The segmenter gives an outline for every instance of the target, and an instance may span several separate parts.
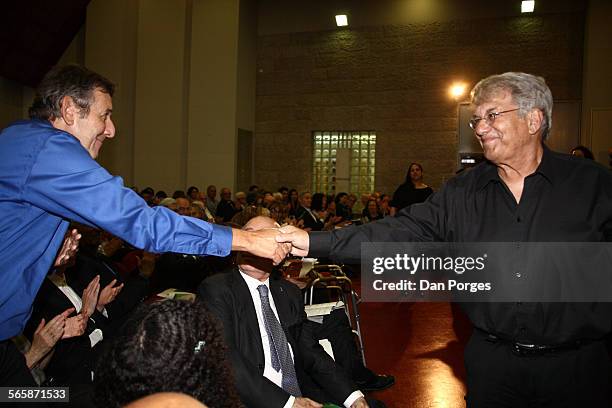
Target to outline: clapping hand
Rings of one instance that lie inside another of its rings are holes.
[[[123,288],[124,284],[122,283],[116,286],[117,280],[113,279],[110,283],[101,290],[99,296],[96,308],[99,312],[103,312],[102,311],[106,305],[113,301]]]
[[[61,248],[58,254],[54,263],[54,267],[59,267],[65,265],[75,256],[79,246],[79,241],[81,236],[76,229],[74,229],[67,233],[65,237]]]
[[[98,274],[88,285],[83,291],[82,302],[82,308],[79,314],[83,314],[85,316],[85,320],[89,319],[92,315],[96,307],[98,300],[98,296],[100,288],[99,280],[101,279]]]
[[[70,308],[58,315],[45,324],[45,319],[42,319],[34,333],[31,346],[25,356],[28,367],[31,368],[37,364],[42,358],[50,352],[58,341],[63,337],[67,316],[74,312],[74,308]]]
[[[77,337],[83,335],[87,326],[88,317],[81,313],[66,319],[65,324],[64,331],[61,339],[65,339],[73,337]]]

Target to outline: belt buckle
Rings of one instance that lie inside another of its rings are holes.
[[[512,344],[512,349],[515,355],[522,356],[537,354],[539,350],[537,346],[534,344],[526,344],[516,342]]]

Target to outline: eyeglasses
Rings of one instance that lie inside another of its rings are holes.
[[[481,120],[485,120],[485,122],[488,126],[492,126],[495,120],[499,115],[519,110],[521,108],[517,108],[513,109],[499,112],[491,112],[486,114],[485,117],[474,117],[470,119],[469,124],[470,128],[474,129],[475,130],[477,128],[478,124]]]

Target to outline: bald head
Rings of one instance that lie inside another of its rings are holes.
[[[278,228],[280,227],[275,220],[269,217],[261,216],[257,216],[248,221],[242,228],[244,230],[251,231],[255,231],[268,228]]]
[[[125,408],[208,408],[204,404],[189,396],[178,393],[159,393],[141,398],[125,406]]]

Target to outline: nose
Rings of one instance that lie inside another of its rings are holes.
[[[110,116],[107,119],[106,123],[105,132],[104,133],[107,138],[114,138],[116,130],[115,126]]]
[[[476,136],[480,137],[487,134],[486,133],[490,130],[490,127],[488,123],[485,119],[480,119],[477,123],[475,128],[474,131],[476,135]]]

